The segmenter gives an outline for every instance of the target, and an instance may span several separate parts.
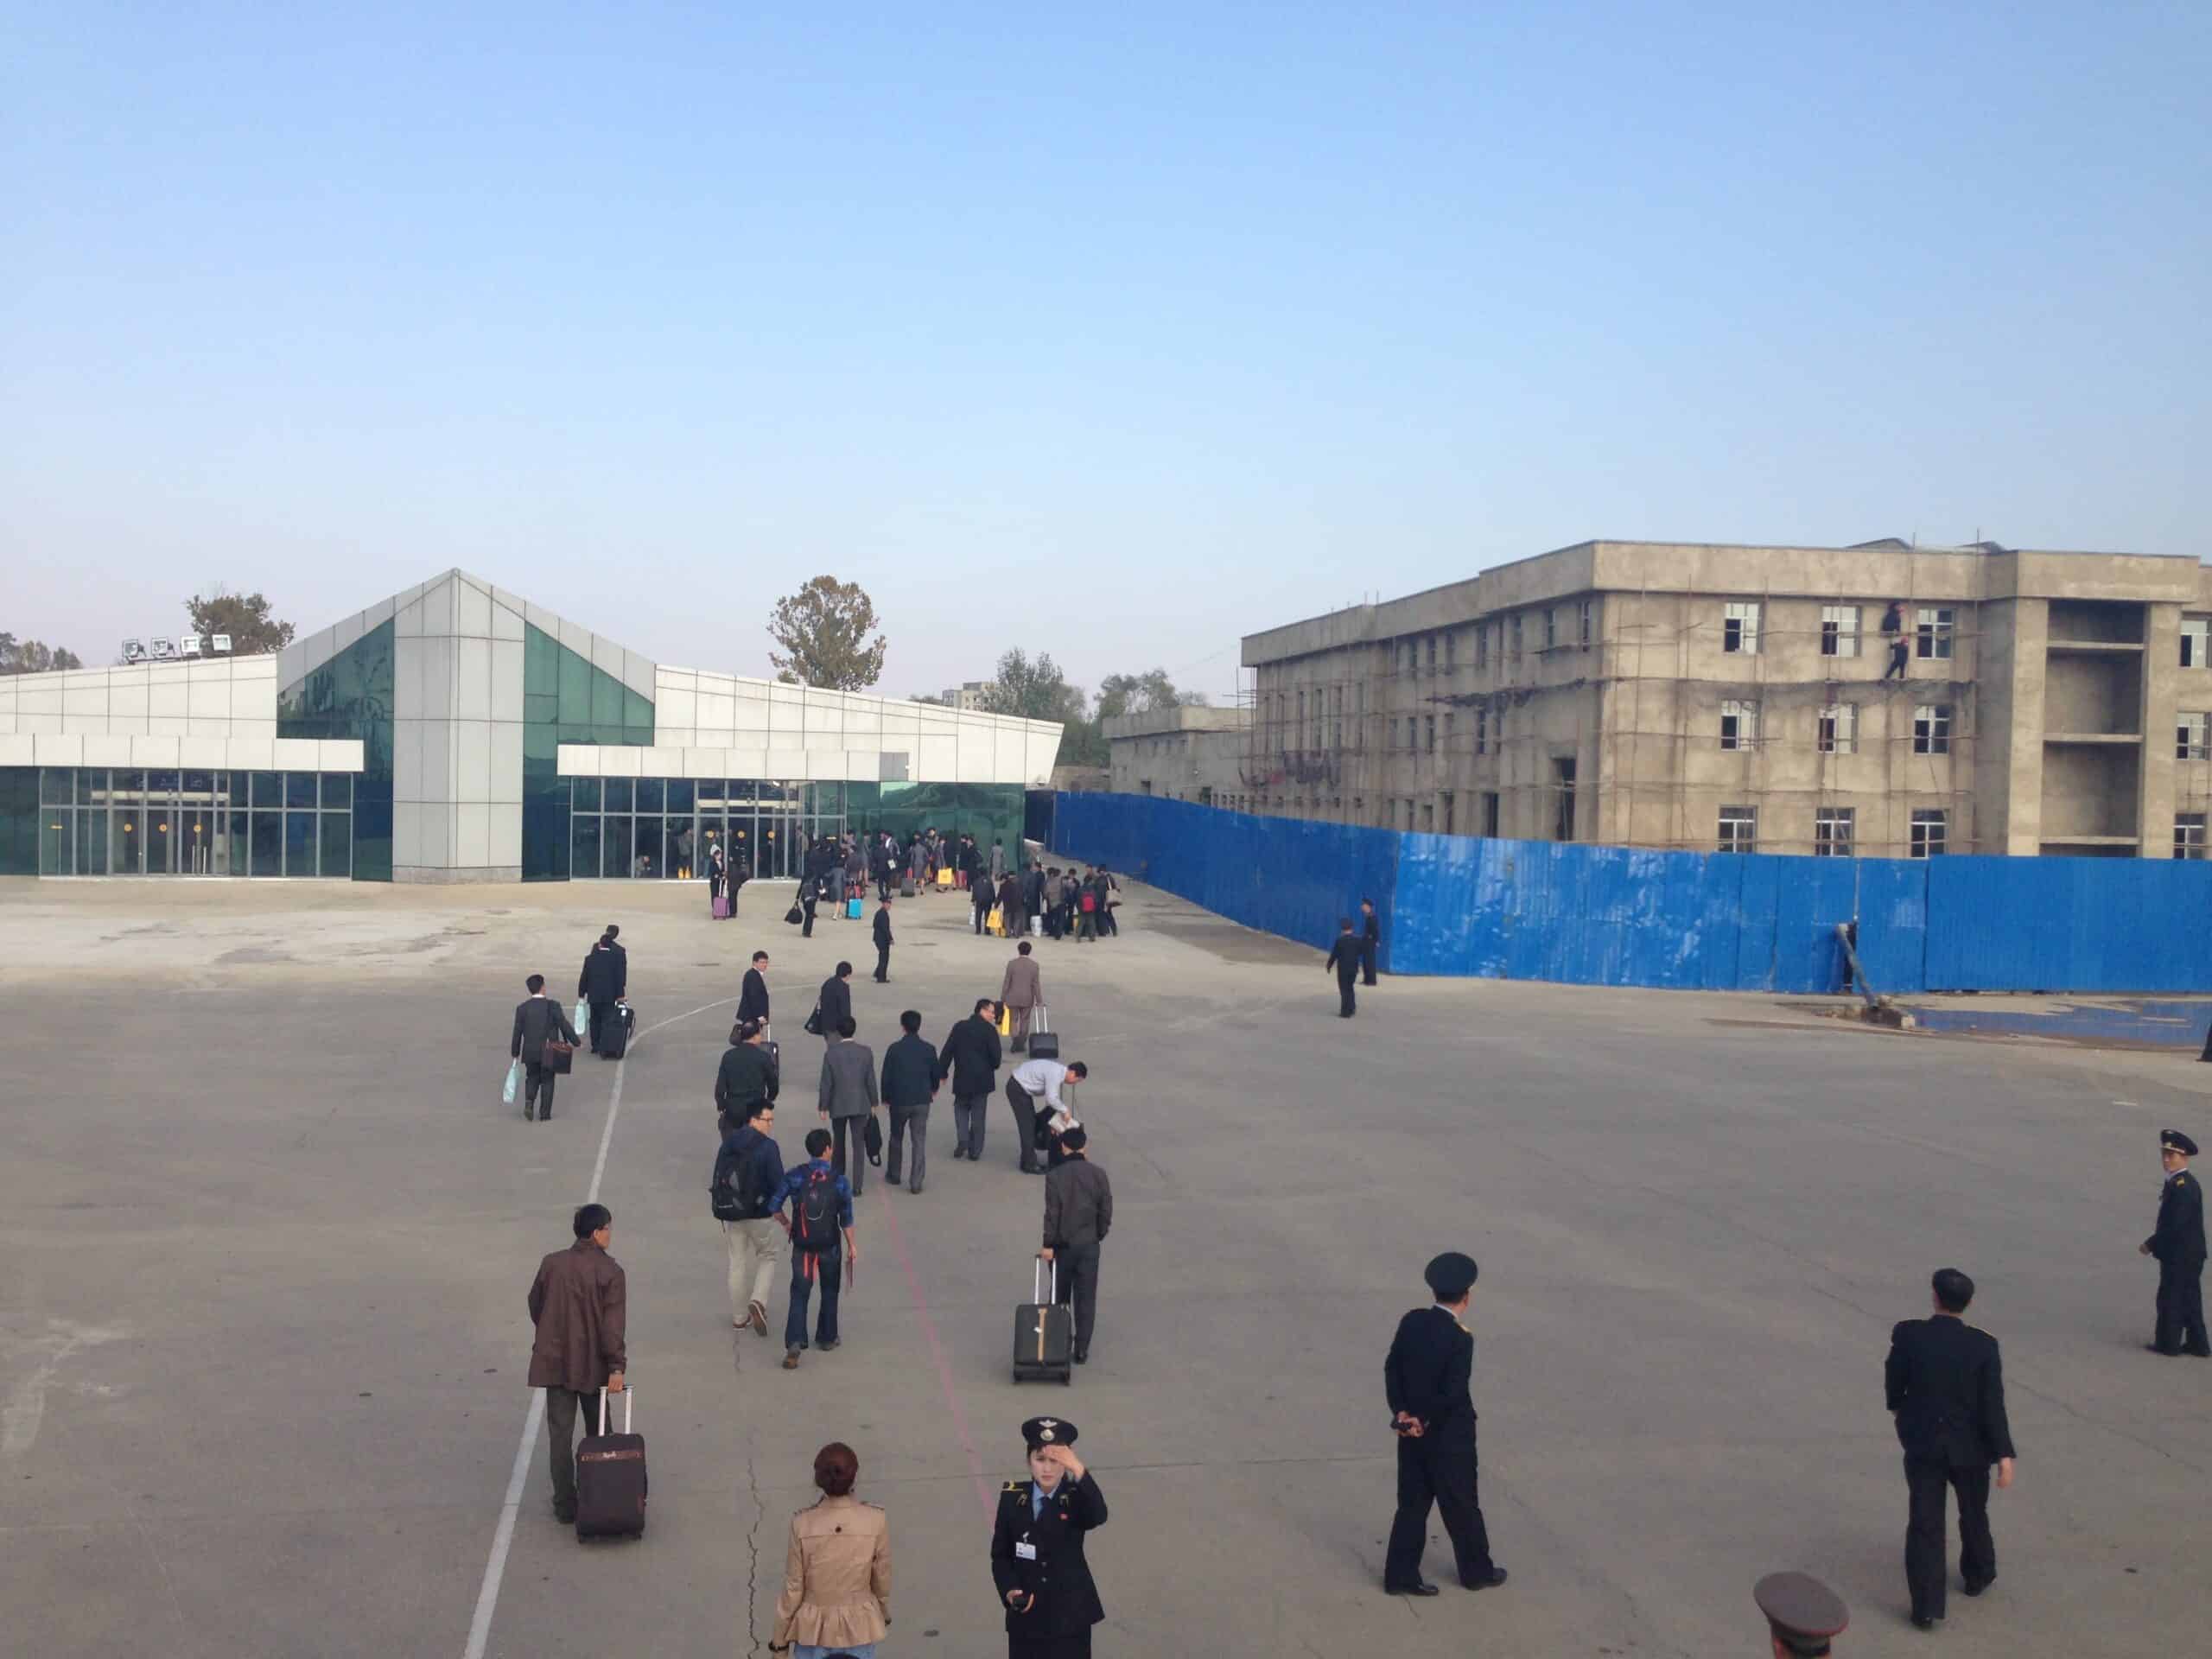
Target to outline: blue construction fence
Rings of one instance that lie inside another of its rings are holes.
[[[1339,918],[1371,896],[1382,917],[1382,964],[1399,974],[1479,976],[1658,988],[1826,994],[1847,988],[1836,924],[1855,921],[1861,967],[1877,991],[2212,992],[2212,863],[2194,861],[1969,856],[1910,861],[1708,854],[1420,834],[1252,815],[1146,797],[1063,792],[1053,804],[1052,849],[1128,874],[1243,925],[1326,948]]]

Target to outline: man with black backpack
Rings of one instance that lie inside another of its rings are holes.
[[[826,1352],[838,1347],[837,1307],[845,1264],[858,1266],[851,1187],[829,1160],[831,1140],[829,1130],[817,1128],[805,1136],[808,1162],[786,1172],[771,1205],[772,1214],[790,1209],[785,1226],[791,1243],[793,1266],[785,1329],[785,1370],[797,1370],[806,1340],[807,1308],[814,1282],[819,1281],[823,1297],[815,1330],[815,1344]]]
[[[774,1104],[766,1098],[757,1098],[743,1109],[746,1120],[728,1133],[718,1154],[710,1183],[710,1212],[724,1230],[728,1255],[728,1286],[734,1329],[753,1328],[762,1338],[767,1335],[767,1300],[776,1264],[782,1255],[785,1233],[774,1217],[774,1201],[785,1182],[780,1151],[772,1135]]]

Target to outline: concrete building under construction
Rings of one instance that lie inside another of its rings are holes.
[[[1404,598],[1338,611],[1244,638],[1250,719],[1237,788],[1215,804],[1254,811],[1440,833],[1840,856],[1926,856],[1942,853],[2202,857],[2212,790],[2207,726],[2212,723],[2212,579],[2195,557],[1962,547],[1926,549],[1885,539],[1839,549],[1586,541]]]

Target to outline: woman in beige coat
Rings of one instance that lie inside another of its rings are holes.
[[[793,1516],[790,1529],[784,1586],[778,1600],[771,1649],[792,1652],[795,1659],[823,1659],[830,1654],[850,1654],[854,1659],[872,1659],[887,1626],[891,1573],[887,1517],[881,1510],[850,1497],[857,1474],[857,1456],[843,1443],[830,1443],[817,1453],[814,1482],[824,1495],[815,1505]]]

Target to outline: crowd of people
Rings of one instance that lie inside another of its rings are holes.
[[[1074,1102],[1090,1070],[1050,1043],[1043,973],[1030,938],[1020,938],[995,995],[981,997],[932,1045],[919,1010],[904,1009],[880,1059],[861,1037],[847,961],[821,983],[804,1027],[823,1043],[804,1160],[786,1168],[774,1131],[784,1066],[771,1027],[770,952],[753,951],[712,1088],[721,1140],[709,1179],[710,1209],[724,1236],[733,1328],[766,1338],[777,1268],[789,1259],[783,1369],[840,1347],[839,1296],[859,1262],[858,1207],[871,1166],[913,1197],[925,1189],[930,1108],[948,1084],[953,1095],[954,1160],[982,1163],[988,1105],[1001,1081],[1013,1120],[1015,1169],[1045,1177],[1038,1249],[1072,1319],[1072,1363],[1087,1363],[1096,1334],[1100,1255],[1113,1221],[1113,1189]],[[1908,1484],[1905,1570],[1913,1625],[1930,1630],[1947,1616],[1947,1500],[1957,1500],[1963,1593],[1981,1596],[1998,1576],[1988,1494],[2012,1485],[2015,1467],[1997,1338],[1963,1322],[1976,1288],[1965,1273],[1946,1268],[1932,1275],[1930,1316],[1895,1326],[1884,1376]],[[1460,1584],[1472,1591],[1503,1585],[1479,1504],[1469,1309],[1478,1270],[1471,1257],[1446,1251],[1424,1270],[1433,1301],[1402,1319],[1384,1364],[1385,1395],[1397,1444],[1397,1505],[1385,1554],[1384,1589],[1421,1598],[1440,1593],[1421,1570],[1431,1510],[1440,1513]],[[1038,1416],[1021,1425],[1031,1468],[1001,1490],[989,1556],[1013,1656],[1085,1656],[1103,1612],[1084,1553],[1084,1535],[1106,1521],[1105,1498],[1073,1448],[1077,1429],[1064,1419]],[[608,1253],[613,1215],[595,1202],[575,1211],[571,1246],[544,1257],[528,1300],[536,1332],[528,1382],[546,1391],[554,1515],[575,1519],[575,1426],[598,1433],[601,1397],[626,1388],[625,1275]],[[793,1517],[771,1648],[814,1659],[872,1656],[889,1624],[890,1532],[882,1511],[852,1497],[859,1462],[849,1446],[833,1442],[815,1459],[820,1503]],[[2206,1249],[2202,1191],[2188,1167],[2197,1145],[2178,1129],[2160,1135],[2164,1178],[2155,1230],[2140,1248],[2160,1264],[2153,1352],[2211,1357],[2200,1293]],[[551,1116],[556,1051],[626,1027],[626,956],[610,925],[588,955],[578,989],[585,1016],[571,1022],[534,973],[514,1016],[511,1052],[528,1077],[523,1115]],[[1803,1573],[1763,1578],[1755,1591],[1779,1658],[1823,1654],[1848,1617],[1840,1598]],[[1373,985],[1380,936],[1374,906],[1363,900],[1363,927],[1345,918],[1330,958],[1349,1017],[1357,976]],[[923,883],[940,855],[966,861],[973,842],[918,836],[923,862],[899,864],[893,843],[859,852]],[[849,875],[854,849],[840,849],[836,878]],[[989,881],[997,851],[974,867]]]

